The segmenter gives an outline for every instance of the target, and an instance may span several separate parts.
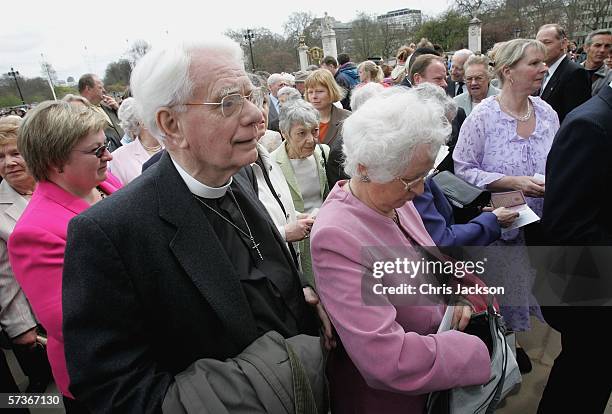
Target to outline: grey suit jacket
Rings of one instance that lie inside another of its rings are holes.
[[[9,262],[7,246],[7,241],[17,221],[27,206],[28,201],[14,190],[4,179],[0,184],[0,327],[7,333],[9,337],[13,338],[27,331],[37,325],[36,321],[25,295],[16,280]]]
[[[325,137],[321,137],[322,139],[320,142],[325,144],[331,147],[333,143],[340,134],[342,122],[349,116],[351,115],[351,112],[347,110],[339,108],[334,105],[332,105],[331,115],[328,129],[326,133]]]

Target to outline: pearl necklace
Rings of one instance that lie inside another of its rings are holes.
[[[533,113],[533,107],[529,99],[528,98],[527,104],[528,108],[526,114],[521,116],[516,114],[511,111],[504,105],[499,97],[498,97],[496,98],[499,104],[501,109],[513,118],[520,122],[526,122],[532,117]]]

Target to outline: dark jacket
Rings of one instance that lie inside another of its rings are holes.
[[[573,62],[566,56],[565,56],[546,85],[541,95],[542,99],[551,105],[558,115],[560,123],[562,123],[566,115],[575,108],[591,98],[591,87],[587,72],[583,67]]]
[[[344,172],[343,165],[343,154],[342,149],[343,143],[342,130],[341,130],[343,122],[352,112],[332,106],[332,109],[330,121],[326,136],[323,142],[330,147],[329,157],[326,166],[326,172],[330,191],[338,180],[349,178]]]
[[[124,135],[124,132],[120,125],[120,122],[117,115],[117,112],[113,109],[102,104],[100,106],[107,115],[111,121],[112,125],[105,127],[104,132],[107,140],[106,143],[109,151],[112,152],[121,146],[121,140]]]
[[[279,114],[271,99],[273,98],[269,98],[270,101],[269,104],[268,122],[267,129],[272,130],[279,132],[280,132],[279,127]]]
[[[347,91],[345,98],[341,101],[343,108],[350,111],[350,97],[352,89],[360,82],[357,66],[351,62],[347,62],[339,67],[335,75],[335,79],[338,84]]]
[[[454,163],[452,158],[454,149],[456,145],[461,127],[466,118],[465,112],[463,108],[459,107],[456,116],[451,123],[452,129],[451,135],[449,139],[448,145],[449,149],[449,153],[444,159],[438,166],[437,169],[440,171],[449,171],[454,173]]]
[[[253,226],[270,226],[274,239],[264,238],[265,243],[278,243],[284,263],[291,268],[292,277],[280,281],[269,275],[260,274],[267,282],[256,286],[279,286],[276,290],[282,309],[273,306],[253,308],[247,299],[243,281],[245,276],[237,273],[206,215],[183,181],[168,154],[164,153],[159,161],[126,187],[74,218],[69,225],[63,276],[63,329],[71,393],[95,412],[159,413],[166,391],[175,377],[200,358],[223,360],[237,355],[263,333],[258,328],[262,319],[287,338],[302,333],[316,333],[314,314],[305,303],[298,271],[285,244],[258,198],[250,177],[235,173],[232,187],[244,196],[243,210],[260,222]],[[283,325],[278,321],[289,316],[296,321],[296,329]]]

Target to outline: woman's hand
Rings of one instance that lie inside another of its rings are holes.
[[[469,322],[472,314],[472,308],[468,305],[458,304],[455,305],[451,325],[452,328],[462,331],[465,329]]]
[[[295,222],[290,223],[285,226],[285,240],[288,242],[293,242],[302,240],[305,238],[309,237],[312,226],[315,220],[311,218],[305,218],[303,219],[299,219]]]
[[[513,223],[519,216],[519,213],[504,207],[501,207],[496,209],[492,210],[492,213],[496,215],[498,223],[502,227],[507,227]]]
[[[315,307],[321,323],[321,330],[324,346],[328,351],[336,347],[336,341],[334,337],[332,324],[327,313],[323,307],[316,292],[310,287],[305,287],[303,290],[305,301],[311,306]]]
[[[543,197],[545,190],[545,184],[544,182],[533,177],[525,176],[516,176],[512,177],[514,182],[514,189],[522,191],[525,196],[532,197]]]

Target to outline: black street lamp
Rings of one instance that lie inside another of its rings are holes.
[[[21,100],[23,105],[25,105],[25,101],[23,97],[23,95],[19,86],[18,79],[17,81],[17,76],[19,76],[19,72],[14,70],[12,66],[10,72],[8,72],[8,75],[13,77],[15,81]]]
[[[251,29],[247,29],[245,34],[244,37],[245,40],[248,40],[249,44],[250,55],[251,57],[252,70],[255,71],[255,67],[253,55],[252,44],[252,40],[255,36]]]

